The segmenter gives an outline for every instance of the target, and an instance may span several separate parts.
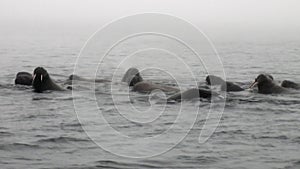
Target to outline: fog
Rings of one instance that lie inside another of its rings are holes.
[[[295,38],[300,26],[299,18],[300,16],[300,2],[297,0],[207,0],[129,0],[37,0],[28,0],[24,1],[14,0],[0,0],[0,16],[1,26],[3,30],[10,30],[20,25],[24,28],[32,25],[45,29],[58,23],[69,26],[75,24],[95,30],[107,23],[122,17],[135,14],[149,12],[162,13],[172,15],[184,19],[213,36],[218,34],[230,36],[233,32],[238,33],[242,36],[246,33],[251,33],[265,35],[269,37],[282,35]]]

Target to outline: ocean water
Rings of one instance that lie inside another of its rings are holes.
[[[128,91],[126,85],[119,82],[126,70],[133,65],[141,69],[145,67],[161,66],[162,70],[154,68],[142,71],[143,78],[150,81],[172,85],[176,85],[176,81],[182,82],[183,89],[192,88],[195,81],[189,74],[188,69],[171,55],[159,50],[149,50],[140,52],[125,60],[126,56],[130,55],[134,49],[141,49],[145,46],[158,45],[163,47],[172,48],[177,45],[166,39],[148,36],[138,38],[120,45],[101,61],[99,55],[87,52],[81,52],[88,57],[77,64],[76,74],[86,78],[91,78],[95,77],[109,79],[114,78],[112,84],[95,84],[87,82],[79,82],[74,84],[74,91],[34,93],[30,87],[14,86],[14,78],[17,72],[22,71],[32,72],[35,67],[42,66],[46,68],[53,79],[62,86],[69,75],[73,73],[78,54],[88,38],[93,32],[91,28],[87,31],[76,29],[72,31],[59,27],[59,29],[42,30],[38,28],[19,31],[13,30],[1,31],[0,52],[1,61],[0,78],[0,120],[0,168],[138,168],[243,168],[247,169],[258,168],[283,168],[287,169],[300,168],[300,94],[295,90],[292,94],[272,95],[266,95],[258,94],[250,90],[236,93],[227,93],[225,101],[225,107],[218,125],[213,134],[203,143],[199,143],[199,136],[203,129],[211,102],[205,100],[166,104],[161,97]],[[240,83],[246,88],[255,78],[259,74],[264,72],[272,74],[277,82],[287,79],[300,82],[300,71],[299,67],[300,59],[300,41],[249,41],[236,40],[229,42],[214,42],[223,64],[225,75],[228,80]],[[146,146],[150,149],[140,152],[141,143],[135,138],[150,138],[167,133],[171,125],[175,123],[181,106],[185,107],[181,112],[196,122],[188,132],[180,127],[155,144]],[[215,71],[206,72],[201,63],[193,58],[191,53],[185,49],[176,49],[182,52],[182,60],[186,61],[189,69],[196,73],[196,82],[203,83],[206,75]],[[103,122],[97,120],[95,113],[100,113],[115,131],[134,138],[126,142],[119,140],[107,128],[103,127]],[[169,142],[177,139],[177,134],[181,136],[187,134],[184,139],[168,148]],[[107,50],[106,46],[96,45],[98,50],[103,52]],[[131,114],[131,106],[143,113]],[[214,57],[214,53],[202,53],[201,55]],[[193,113],[199,108],[199,114],[195,119]],[[155,153],[159,154],[146,158],[138,158]],[[134,118],[136,114],[136,121],[129,121],[126,117]],[[96,65],[100,64],[96,72],[92,68]],[[95,102],[96,107],[91,107],[90,102]],[[222,106],[221,101],[214,106]],[[91,127],[95,130],[87,132]]]

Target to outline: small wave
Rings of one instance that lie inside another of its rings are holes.
[[[46,100],[53,100],[53,98],[49,97],[33,97],[32,99],[33,101]]]
[[[258,144],[259,146],[267,148],[265,147],[271,147],[272,148],[277,147],[270,143],[265,143],[263,144]]]
[[[0,131],[0,136],[6,137],[10,136],[13,136],[15,134],[8,132]]]
[[[300,104],[299,98],[294,96],[295,95],[266,95],[255,93],[255,95],[248,96],[250,95],[248,94],[244,94],[244,95],[236,93],[229,93],[226,99],[227,102],[238,102],[239,104],[244,103],[244,104],[253,103],[267,103],[277,105],[291,105]]]
[[[41,139],[36,142],[41,143],[62,143],[77,142],[82,142],[91,141],[87,139],[83,139],[71,137],[66,137],[62,136],[62,137],[49,138],[45,139]]]
[[[240,134],[246,134],[241,130],[232,130],[228,131],[217,131],[213,133],[217,135],[228,134],[233,134],[231,135]]]
[[[300,145],[300,137],[295,137],[297,138],[292,139],[292,142],[297,143],[299,143]],[[300,165],[300,160],[299,163]]]
[[[285,167],[283,168],[286,169],[299,169],[300,167],[300,161],[294,161],[290,163],[292,163],[292,164]]]
[[[82,127],[82,124],[77,121],[73,121],[75,122],[67,123],[61,123],[61,125],[63,125],[65,127]]]
[[[290,139],[288,137],[284,135],[276,136],[258,136],[252,135],[252,138],[255,139],[276,139],[285,140]]]
[[[16,85],[13,87],[19,90],[32,90],[32,87],[31,86],[21,85]]]
[[[73,96],[68,96],[64,97],[60,97],[55,99],[56,100],[73,100]]]
[[[293,163],[294,164],[300,166],[300,160]]]
[[[192,157],[192,156],[181,155],[176,158],[180,160],[196,161],[198,163],[205,164],[214,163],[219,161],[219,159],[215,157],[203,156]]]
[[[9,84],[0,84],[0,89],[12,89],[13,87],[13,85]]]
[[[61,77],[68,78],[69,76],[64,75],[60,74],[51,73],[51,76]]]
[[[0,150],[9,150],[7,151],[14,150],[26,149],[30,149],[35,148],[33,149],[39,148],[39,145],[32,144],[22,143],[13,143],[11,144],[1,144],[0,146]]]
[[[148,164],[134,163],[129,163],[119,162],[108,160],[100,160],[102,161],[97,161],[96,163],[96,167],[105,168],[121,168],[125,169],[138,168],[159,168],[159,166],[152,165]]]
[[[42,159],[34,159],[23,157],[15,157],[14,159],[18,160],[31,161],[42,161]]]
[[[66,130],[73,131],[82,132],[84,131],[82,127],[82,124],[78,123],[80,122],[75,122],[73,123],[62,123],[61,122],[60,127],[62,130]]]
[[[57,97],[52,97],[40,96],[36,96],[32,98],[33,101],[48,100],[52,100],[65,101],[72,100],[75,98],[73,96],[69,96]]]

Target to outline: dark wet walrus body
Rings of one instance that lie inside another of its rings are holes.
[[[252,88],[257,85],[258,87],[258,93],[265,94],[270,94],[283,93],[288,91],[288,90],[274,83],[272,76],[265,74],[261,74],[259,75],[258,75],[254,82],[251,84],[250,88]]]
[[[286,80],[284,80],[281,84],[282,87],[286,88],[290,88],[299,90],[300,88],[300,84],[298,84],[292,81]]]
[[[150,82],[140,82],[134,85],[132,90],[135,91],[141,92],[144,93],[148,93],[155,90],[160,90],[164,92],[178,92],[179,90],[180,89],[168,86],[156,84],[154,84]]]
[[[33,79],[32,74],[31,74],[27,72],[20,72],[18,73],[17,73],[15,81],[15,84],[24,85],[32,86],[30,85],[32,85],[32,81]]]
[[[189,100],[197,98],[203,98],[210,99],[213,95],[217,95],[216,93],[211,91],[211,90],[195,88],[191,88],[193,89],[189,89],[181,93],[181,92],[169,97],[167,100],[169,101],[174,100],[176,101]]]
[[[206,83],[209,85],[221,85],[225,83],[225,81],[220,77],[213,75],[208,75],[206,78]]]
[[[72,75],[69,76],[68,80],[73,81],[73,80],[77,81],[75,80],[80,81],[93,82],[97,83],[112,82],[110,80],[102,79],[88,79],[81,77],[77,75],[72,74]]]
[[[245,90],[238,85],[232,82],[226,81],[225,81],[220,77],[212,75],[208,75],[206,78],[206,83],[209,85],[221,85],[221,89],[222,91],[233,92],[243,91]]]
[[[245,90],[236,84],[232,82],[227,82],[221,85],[221,91],[234,92],[243,91]]]
[[[38,67],[34,70],[33,75],[33,82],[32,84],[35,92],[39,92],[39,93],[44,91],[49,90],[63,91],[64,89],[59,86],[55,83],[54,83],[50,77],[50,76],[46,70],[42,67]]]

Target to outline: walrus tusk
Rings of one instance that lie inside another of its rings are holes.
[[[36,74],[34,74],[33,77],[33,82],[35,80],[36,76]]]
[[[43,79],[43,75],[41,75],[40,77],[41,79],[41,83]]]
[[[250,87],[251,89],[259,83],[255,81],[250,85],[249,89]]]

